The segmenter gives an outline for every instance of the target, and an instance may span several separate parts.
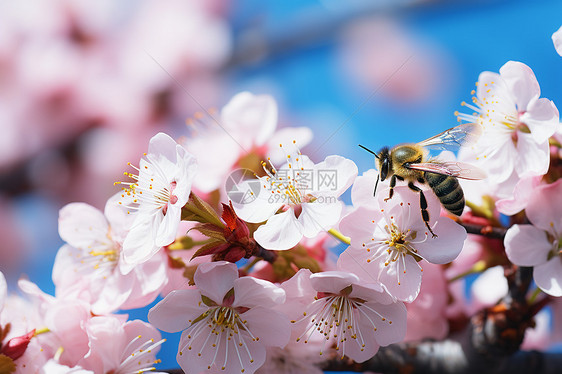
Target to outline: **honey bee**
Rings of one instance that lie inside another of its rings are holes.
[[[433,237],[437,236],[429,226],[429,214],[427,210],[427,202],[423,190],[415,185],[415,181],[421,184],[427,183],[438,198],[444,208],[451,213],[458,216],[462,214],[465,204],[464,194],[457,178],[473,180],[486,178],[486,174],[478,168],[472,165],[460,162],[448,162],[428,157],[429,152],[426,148],[446,150],[455,150],[463,144],[470,142],[480,135],[480,126],[473,123],[466,123],[452,128],[421,142],[398,145],[392,148],[384,147],[377,153],[361,145],[358,145],[375,156],[379,171],[374,191],[375,195],[379,180],[383,181],[390,176],[390,186],[389,195],[386,201],[392,198],[396,181],[407,181],[410,189],[419,193],[421,214],[425,224]]]

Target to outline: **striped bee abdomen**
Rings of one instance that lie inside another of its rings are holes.
[[[424,172],[424,177],[428,184],[436,195],[445,209],[458,216],[462,214],[465,204],[463,191],[457,179],[458,178],[428,172]]]

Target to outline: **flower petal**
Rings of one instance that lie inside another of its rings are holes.
[[[127,235],[123,244],[123,264],[121,264],[121,269],[126,273],[130,272],[133,268],[135,266],[147,260],[155,254],[161,248],[154,243],[154,231],[158,226],[154,221],[162,218],[161,217],[155,216],[146,216],[138,215],[133,226]]]
[[[292,277],[288,280],[282,283],[280,287],[286,291],[286,298],[308,298],[312,299],[316,294],[316,290],[313,289],[310,281],[310,277],[313,273],[308,269],[302,268]]]
[[[237,199],[232,199],[233,206],[237,215],[243,220],[247,222],[254,223],[264,222],[272,216],[282,207],[284,202],[279,195],[272,194],[271,188],[268,182],[263,178],[258,179],[243,181],[236,184],[236,191],[227,191],[227,193],[237,193],[243,192],[247,194],[249,193],[253,194],[242,202]]]
[[[161,330],[168,332],[176,332],[184,330],[192,324],[190,323],[207,310],[206,305],[200,305],[201,297],[201,293],[195,289],[189,289],[185,290],[176,290],[171,292],[161,301],[151,309],[148,314],[148,318],[149,322]]]
[[[428,237],[424,242],[415,244],[415,248],[419,251],[420,256],[421,256],[428,261],[435,264],[445,264],[450,262],[457,258],[463,247],[464,242],[467,236],[466,230],[451,219],[446,217],[439,217],[437,223],[433,229],[438,238],[434,238]]]
[[[506,253],[509,260],[519,266],[535,266],[547,262],[548,253],[552,248],[552,244],[549,243],[546,233],[542,230],[531,225],[521,225],[515,224],[507,230],[504,241]]]
[[[129,297],[132,291],[135,280],[135,276],[132,272],[126,275],[111,276],[107,278],[99,295],[93,295],[94,299],[92,305],[92,312],[97,315],[108,314],[116,311],[122,307],[122,306]]]
[[[181,220],[181,209],[183,205],[175,204],[173,206],[169,204],[167,212],[158,226],[158,231],[155,238],[154,243],[157,247],[162,247],[171,244],[175,240],[177,233],[179,224]]]
[[[362,174],[362,175],[357,177],[354,182],[351,191],[351,197],[353,205],[357,207],[363,206],[376,209],[378,206],[378,199],[375,197],[374,190],[379,175],[376,169],[370,169]],[[388,186],[383,185],[384,182],[379,181],[377,189],[383,189]]]
[[[368,242],[372,238],[377,226],[376,223],[382,218],[380,210],[364,207],[360,207],[353,211],[341,219],[339,226],[340,229],[343,234],[350,237],[352,245],[356,247],[361,247],[361,244]]]
[[[173,170],[177,169],[176,165],[178,161],[178,155],[176,147],[178,144],[167,134],[161,132],[150,138],[148,150],[146,157],[150,160],[153,165],[157,165],[165,171]]]
[[[363,316],[359,317],[359,318],[363,317],[362,322],[357,324],[356,329],[362,332],[362,343],[360,343],[358,339],[347,339],[340,347],[338,353],[349,357],[358,363],[363,362],[374,356],[378,351],[380,346],[377,342],[373,333],[373,328]],[[363,333],[364,330],[368,333]]]
[[[406,308],[402,302],[391,303],[386,305],[368,302],[365,305],[370,307],[384,317],[386,321],[380,321],[380,316],[378,320],[381,322],[376,323],[377,329],[375,333],[375,337],[378,344],[382,346],[386,346],[392,344],[403,341],[406,333]],[[373,316],[373,321],[377,321]]]
[[[326,271],[318,273],[312,274],[310,278],[312,286],[315,290],[319,292],[325,292],[329,293],[338,294],[344,289],[355,283],[359,283],[360,280],[358,276],[352,273],[340,271]]]
[[[552,39],[554,44],[555,50],[556,50],[558,54],[562,56],[562,27],[560,27],[560,29],[554,33],[553,32]]]
[[[218,262],[204,263],[199,265],[194,275],[194,281],[201,294],[209,298],[219,305],[221,305],[227,292],[233,288],[235,280],[238,279],[238,270],[235,264],[224,261],[216,261]]]
[[[267,144],[268,151],[268,155],[273,163],[284,163],[286,160],[286,155],[278,144],[290,144],[294,141],[297,146],[301,149],[312,141],[313,134],[311,129],[307,127],[288,127],[286,128],[281,128],[273,134]]]
[[[517,153],[518,151],[518,162],[514,165],[519,177],[536,176],[545,174],[548,170],[550,159],[550,150],[548,140],[538,145],[532,136],[534,135],[518,132]]]
[[[351,273],[357,275],[361,281],[367,284],[379,283],[378,276],[380,269],[379,263],[370,261],[371,255],[372,254],[365,249],[361,249],[350,246],[339,256],[337,263],[337,270]]]
[[[535,194],[536,188],[540,183],[542,177],[536,176],[532,177],[526,177],[519,180],[514,188],[512,197],[499,200],[496,203],[496,207],[501,214],[509,215],[513,215],[526,208],[527,205],[530,198]]]
[[[422,278],[422,272],[420,266],[412,256],[406,255],[407,256],[402,256],[395,262],[385,267],[380,273],[379,278],[380,282],[384,284],[390,294],[399,300],[407,302],[412,302],[417,296],[420,290]],[[402,263],[402,257],[404,257],[404,263]]]
[[[213,132],[212,136],[206,134],[202,136],[198,136],[186,140],[185,146],[189,151],[198,156],[198,166],[196,177],[193,181],[193,186],[200,191],[207,193],[220,188],[229,173],[243,151],[237,143],[227,134],[221,128]]]
[[[259,342],[266,346],[284,347],[289,341],[291,333],[291,324],[288,317],[284,314],[274,310],[258,306],[252,308],[240,316],[247,322],[247,325],[253,336],[259,337]]]
[[[305,203],[301,204],[302,210],[301,214],[298,218],[298,220],[302,225],[302,232],[305,237],[309,238],[313,238],[321,232],[327,231],[333,227],[339,220],[343,207],[341,202],[330,196],[324,197],[321,196],[316,202],[310,203]]]
[[[303,233],[303,226],[297,219],[292,208],[288,210],[272,216],[267,222],[267,223],[259,227],[254,234],[254,239],[262,246],[267,249],[276,250],[286,250],[295,246],[302,239]]]
[[[541,98],[530,103],[527,112],[520,117],[520,121],[526,124],[529,128],[534,138],[537,143],[543,143],[549,139],[560,127],[559,116],[558,110],[552,101],[545,98]]]
[[[59,235],[64,241],[77,248],[86,248],[91,245],[107,238],[109,227],[108,223],[103,213],[97,209],[85,203],[70,203],[63,207],[59,213]]]
[[[527,205],[526,212],[528,218],[533,225],[545,231],[550,231],[554,228],[559,234],[562,230],[562,215],[559,213],[562,206],[562,178],[553,183],[536,188]]]
[[[318,179],[315,191],[323,195],[326,194],[330,196],[339,196],[344,192],[352,185],[354,180],[358,173],[358,169],[356,165],[353,161],[337,155],[332,155],[327,157],[324,161],[314,165],[315,175]],[[331,175],[334,179],[330,178]]]
[[[520,62],[514,61],[509,61],[499,69],[501,77],[504,81],[514,96],[518,111],[521,112],[526,111],[528,105],[531,101],[539,98],[540,94],[540,87],[533,72],[530,67]]]
[[[244,147],[249,148],[254,145],[260,146],[264,144],[271,136],[274,132],[277,125],[278,114],[277,105],[274,99],[268,95],[254,95],[249,92],[241,92],[233,97],[223,108],[221,112],[221,118],[226,128],[234,130],[241,135],[237,140],[242,142],[246,139],[250,140],[253,139],[253,142],[245,142]]]
[[[242,277],[234,281],[234,291],[235,299],[232,305],[234,307],[247,307],[252,308],[257,306],[261,306],[270,308],[274,307],[278,304],[282,304],[285,300],[285,291],[281,288],[268,281],[251,277]]]
[[[195,335],[190,339],[187,337],[192,333],[188,330],[182,333],[178,353],[176,357],[178,362],[183,370],[186,374],[215,373],[237,373],[252,374],[265,363],[266,352],[265,348],[260,341],[254,341],[246,332],[241,330],[243,335],[244,347],[238,345],[238,337],[232,338],[227,333],[222,333],[217,336],[213,333],[213,343],[217,346],[212,348],[206,339],[208,336],[203,333]],[[228,369],[228,371],[222,370],[223,367]],[[212,367],[208,370],[208,366]]]
[[[543,291],[552,296],[558,297],[562,296],[562,260],[559,255],[555,257],[543,264],[534,267],[533,272],[533,277],[538,287],[540,287]]]

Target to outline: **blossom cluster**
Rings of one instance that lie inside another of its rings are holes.
[[[530,67],[510,60],[497,73],[485,72],[480,75],[472,104],[465,104],[475,113],[456,113],[461,124],[423,143],[446,147],[453,143],[463,144],[457,156],[448,152],[431,159],[422,151],[419,161],[408,160],[399,166],[400,157],[387,148],[376,154],[377,168],[360,173],[353,160],[333,154],[318,162],[300,151],[311,141],[312,133],[308,128],[277,128],[277,107],[273,97],[243,92],[233,97],[220,112],[190,122],[191,133],[177,141],[163,132],[153,136],[138,163],[130,164],[114,196],[108,199],[103,212],[85,203],[70,203],[59,211],[59,234],[66,244],[58,251],[52,273],[56,296],[45,294],[35,284],[23,279],[18,282],[25,297],[9,295],[4,277],[0,272],[0,368],[8,373],[141,373],[158,367],[156,355],[165,342],[158,330],[181,333],[176,361],[186,373],[320,372],[322,360],[341,356],[361,363],[375,356],[380,347],[408,340],[444,337],[475,310],[495,303],[507,292],[500,264],[533,267],[537,290],[528,300],[532,304],[541,290],[555,304],[562,293],[562,145],[562,132],[556,104],[540,96],[540,87]],[[504,241],[466,233],[471,224],[486,229],[507,228]],[[118,311],[146,306],[161,297],[148,314],[148,321],[130,320]],[[466,274],[485,273],[472,285],[473,299],[465,299],[463,284]],[[459,218],[445,208],[466,199],[467,208]],[[348,245],[337,260],[329,253],[335,239]],[[487,276],[498,288],[475,291]],[[347,206],[341,196],[350,191],[352,204]],[[526,344],[535,345],[539,339],[531,333]],[[558,51],[561,39],[559,30],[553,37]],[[443,181],[430,182],[431,175],[443,176]],[[487,174],[469,171],[476,165]]]

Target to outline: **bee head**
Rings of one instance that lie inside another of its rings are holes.
[[[387,147],[383,147],[379,152],[377,156],[376,155],[379,165],[380,180],[384,181],[388,175],[390,167],[390,157],[389,148]]]

